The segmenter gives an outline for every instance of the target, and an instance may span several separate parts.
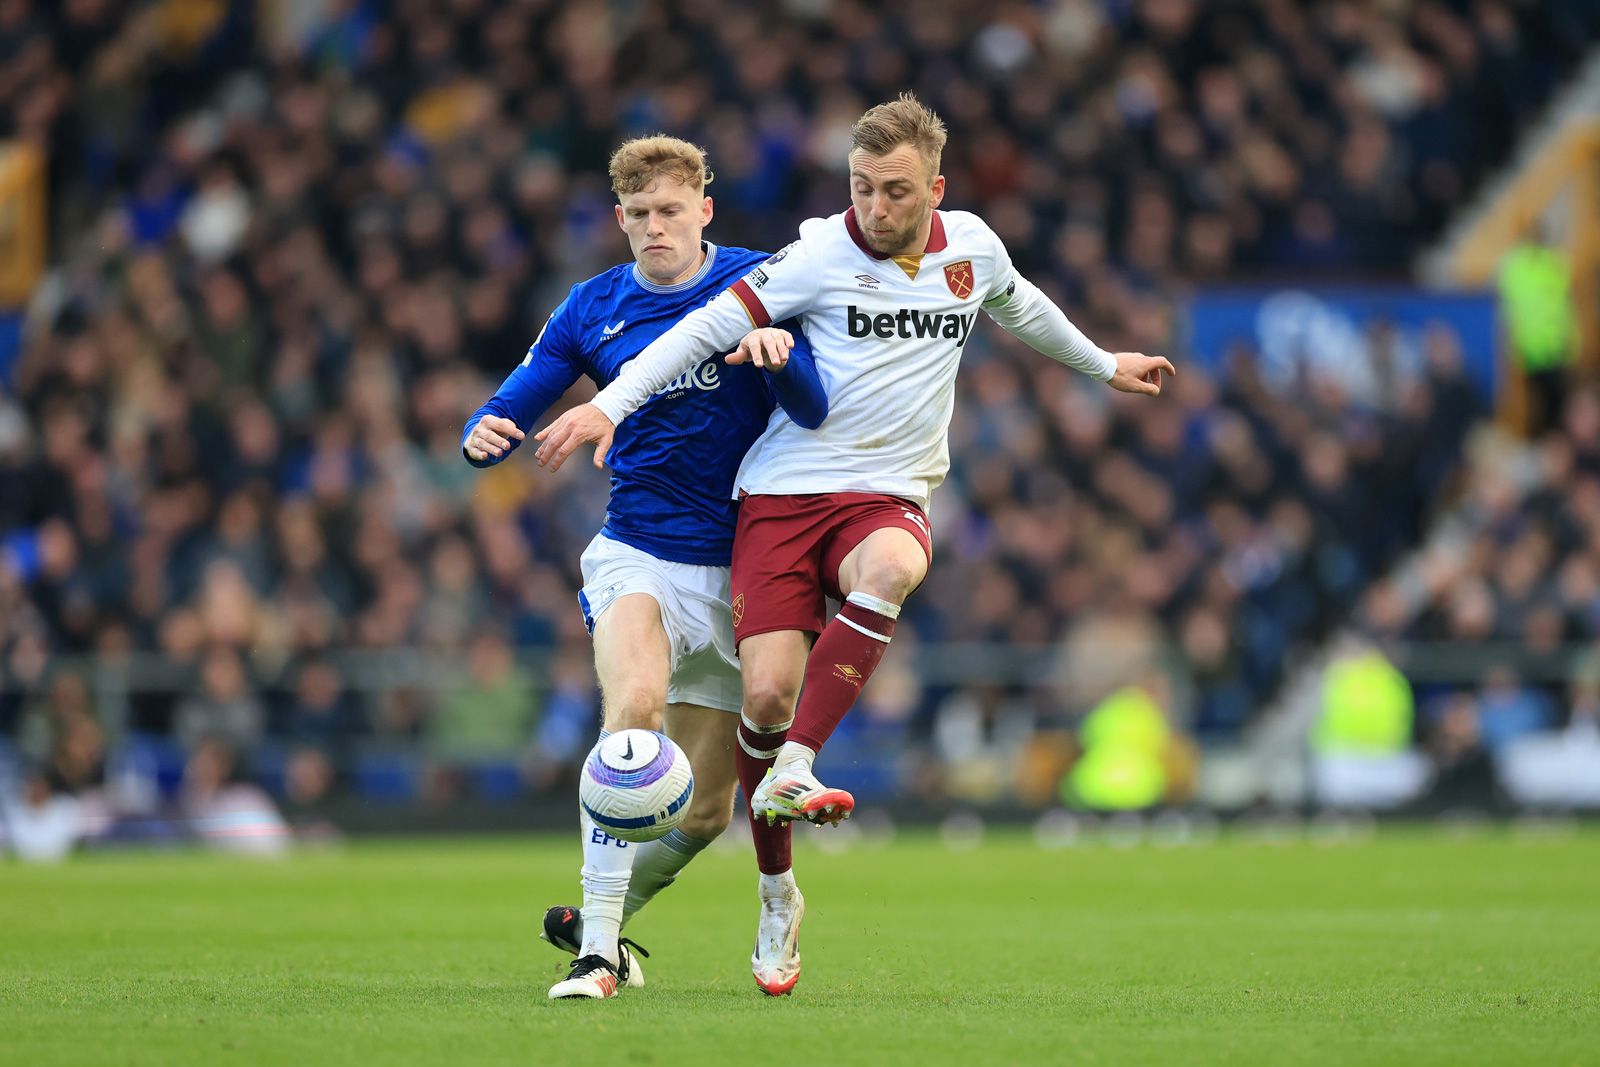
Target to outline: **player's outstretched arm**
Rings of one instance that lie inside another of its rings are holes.
[[[1160,393],[1163,372],[1168,375],[1176,375],[1175,367],[1165,358],[1148,356],[1140,353],[1124,352],[1115,354],[1117,369],[1107,383],[1113,388],[1123,392],[1156,395]]]
[[[1049,298],[1023,276],[1012,272],[1008,286],[984,302],[985,311],[1002,327],[1041,352],[1110,385],[1118,391],[1156,395],[1160,392],[1162,372],[1176,374],[1172,364],[1163,357],[1152,357],[1137,353],[1108,353],[1088,339]]]
[[[743,307],[725,291],[706,305],[688,314],[627,363],[613,380],[595,397],[593,404],[614,427],[676,378],[695,367],[698,362],[713,353],[730,350],[751,324]]]
[[[509,456],[526,436],[523,427],[533,425],[536,419],[579,378],[582,372],[581,363],[571,342],[572,331],[567,302],[563,302],[550,317],[521,362],[504,380],[494,395],[468,419],[463,431],[462,450],[467,462],[476,467],[492,466]]]

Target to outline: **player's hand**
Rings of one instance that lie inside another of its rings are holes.
[[[511,448],[511,440],[523,440],[526,436],[513,420],[486,414],[474,427],[464,443],[466,454],[474,461],[480,462],[492,456],[501,457]]]
[[[1175,367],[1165,358],[1148,356],[1139,353],[1123,352],[1115,354],[1117,369],[1107,384],[1121,392],[1160,395],[1162,373],[1176,375]]]
[[[536,440],[542,442],[535,456],[540,467],[548,465],[552,472],[559,470],[568,457],[583,443],[596,443],[594,462],[595,468],[601,468],[612,443],[615,425],[593,404],[583,404],[568,410],[534,436]]]
[[[774,327],[755,329],[742,338],[737,349],[724,358],[727,364],[738,364],[749,361],[772,372],[780,371],[787,363],[790,351],[794,346],[794,338],[789,331]]]

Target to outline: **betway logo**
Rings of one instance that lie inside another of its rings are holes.
[[[713,358],[702,363],[693,370],[681,375],[653,395],[659,397],[694,389],[709,391],[720,387],[717,360]]]
[[[926,313],[913,309],[900,309],[894,313],[881,313],[870,315],[851,304],[848,308],[848,331],[851,338],[863,338],[871,336],[887,339],[897,336],[904,339],[942,337],[956,340],[958,348],[965,344],[976,314]]]

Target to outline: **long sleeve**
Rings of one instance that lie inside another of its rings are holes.
[[[592,402],[614,425],[618,425],[664,387],[713,353],[732,349],[752,327],[752,321],[741,304],[727,290],[707,304],[687,315],[625,365],[614,380],[599,392]]]
[[[1115,357],[1089,340],[1044,293],[1022,276],[1013,272],[1009,283],[1003,292],[983,303],[984,310],[1003,328],[1042,353],[1103,382],[1114,376],[1117,365]]]
[[[774,320],[787,318],[809,307],[817,289],[818,279],[803,238],[785,247],[741,278],[705,306],[689,314],[630,361],[612,382],[602,389],[592,403],[616,426],[669,383],[715,352],[730,351],[751,328],[769,326]]]
[[[828,398],[815,365],[814,353],[797,320],[790,319],[776,325],[791,332],[795,342],[788,361],[783,369],[775,373],[767,372],[766,379],[776,400],[793,422],[805,429],[813,430],[819,427],[826,418],[828,411]]]
[[[566,312],[568,305],[564,302],[552,315],[523,360],[504,381],[495,394],[468,419],[462,437],[463,457],[473,466],[482,468],[495,465],[510,455],[522,443],[513,437],[509,441],[510,446],[502,456],[487,455],[484,460],[474,460],[464,452],[466,439],[485,415],[493,415],[509,419],[525,432],[531,430],[539,416],[582,376],[582,367],[570,342],[571,332]]]

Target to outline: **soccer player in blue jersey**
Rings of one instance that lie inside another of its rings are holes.
[[[730,561],[737,510],[731,487],[740,461],[780,406],[789,419],[813,429],[827,416],[827,397],[797,322],[788,322],[793,349],[777,330],[753,331],[739,347],[752,361],[729,366],[716,354],[667,386],[617,429],[608,457],[613,472],[606,523],[582,555],[580,603],[593,640],[604,718],[601,737],[624,728],[662,729],[685,749],[696,777],[693,799],[684,823],[659,841],[633,845],[605,834],[581,809],[583,909],[554,907],[547,912],[542,937],[577,955],[568,976],[549,990],[551,999],[611,997],[620,985],[643,985],[638,960],[621,937],[621,926],[729,824],[737,780],[734,753],[743,697],[729,603]],[[768,254],[715,246],[701,239],[714,211],[703,187],[711,180],[701,149],[679,139],[657,136],[627,141],[609,162],[619,221],[636,259],[578,285],[552,315],[519,366],[466,425],[462,446],[469,463],[487,467],[508,457],[547,408],[584,374],[602,387],[654,339],[760,264]]]

